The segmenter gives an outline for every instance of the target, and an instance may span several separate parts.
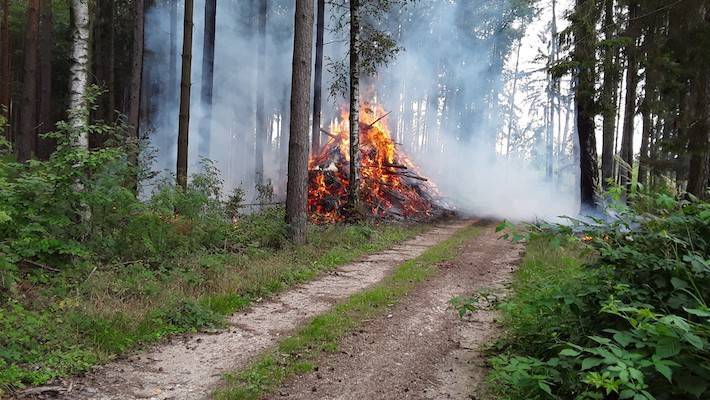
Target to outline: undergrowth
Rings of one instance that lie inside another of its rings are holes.
[[[222,193],[223,184],[214,165],[206,159],[185,190],[174,186],[171,181],[158,182],[153,191],[139,198],[134,187],[149,174],[145,166],[129,163],[139,146],[126,140],[125,127],[96,125],[78,128],[59,122],[56,132],[46,135],[57,141],[57,149],[48,160],[33,160],[23,163],[15,162],[7,143],[0,138],[0,394],[30,385],[42,384],[55,378],[83,371],[138,345],[158,340],[168,335],[219,327],[226,316],[260,298],[281,290],[362,255],[383,249],[423,230],[421,226],[385,225],[309,226],[308,244],[297,248],[288,244],[282,208],[269,206],[249,215],[239,213],[243,193],[239,190],[228,196]],[[79,134],[100,134],[108,138],[106,147],[94,150],[75,146]],[[271,195],[267,187],[258,192]]]
[[[354,295],[337,305],[330,311],[316,317],[293,335],[281,341],[274,350],[258,358],[244,370],[226,375],[224,385],[213,394],[213,398],[220,400],[257,400],[276,388],[289,377],[305,374],[314,370],[319,357],[325,354],[337,351],[342,337],[355,328],[365,320],[383,312],[391,305],[411,291],[417,284],[433,274],[436,270],[436,264],[454,258],[461,244],[480,232],[480,227],[470,226],[459,231],[441,243],[428,249],[420,256],[415,259],[405,262],[396,268],[392,275],[376,286]]]
[[[506,336],[497,345],[490,375],[492,397],[500,399],[705,399],[710,397],[710,311],[706,300],[710,289],[710,205],[696,200],[677,200],[665,195],[636,194],[629,201],[630,206],[616,206],[614,218],[589,222],[575,221],[567,225],[532,225],[526,235],[527,253],[514,279],[511,296],[500,305]]]

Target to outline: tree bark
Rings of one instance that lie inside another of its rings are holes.
[[[634,120],[636,113],[636,93],[639,81],[638,70],[638,50],[637,41],[640,34],[640,25],[638,18],[639,5],[636,1],[629,4],[629,16],[630,20],[627,34],[633,42],[626,49],[627,59],[626,91],[622,134],[621,143],[621,158],[625,162],[633,169],[633,148]],[[631,177],[632,171],[625,168],[620,168],[620,181],[623,186],[627,186],[631,184]]]
[[[555,100],[559,91],[559,79],[548,72],[549,77],[548,88],[548,118],[546,130],[546,179],[552,180],[554,157],[554,134]],[[552,0],[552,7],[551,32],[551,39],[550,52],[548,60],[548,67],[554,66],[557,62],[558,55],[556,13],[556,1]]]
[[[10,123],[11,109],[12,79],[11,56],[11,45],[9,25],[9,15],[10,11],[9,4],[9,0],[3,0],[0,4],[0,96],[0,115],[4,116],[8,124]],[[8,141],[12,140],[10,127],[3,127],[5,136]]]
[[[268,131],[265,112],[265,82],[264,82],[266,50],[266,16],[268,7],[267,0],[259,0],[258,21],[257,67],[256,74],[256,126],[255,149],[255,183],[259,185],[263,184],[264,176],[264,154]]]
[[[88,148],[88,134],[85,128],[88,123],[88,116],[89,112],[85,103],[85,99],[89,76],[89,69],[90,59],[89,55],[90,35],[90,18],[88,0],[72,0],[72,13],[74,25],[70,73],[70,98],[69,105],[70,115],[69,119],[72,126],[78,131],[79,135],[77,139],[76,145],[83,148]]]
[[[52,115],[52,61],[53,39],[53,25],[52,4],[51,0],[41,0],[40,15],[39,48],[39,72],[38,76],[39,88],[38,97],[39,101],[37,106],[38,112],[38,126],[36,144],[36,153],[38,158],[43,159],[48,159],[54,147],[54,143],[50,140],[40,137],[40,135],[49,132],[53,129],[54,121]]]
[[[516,58],[513,79],[513,84],[511,94],[509,101],[509,116],[507,133],[506,150],[506,158],[509,159],[512,151],[512,144],[513,122],[515,118],[515,98],[517,91],[518,77],[519,73],[519,69],[520,53],[522,45],[522,40],[519,38],[516,53]]]
[[[289,227],[289,235],[294,244],[303,244],[306,240],[307,208],[308,157],[309,151],[308,136],[310,103],[310,87],[312,55],[313,17],[313,2],[309,0],[296,0],[294,42],[292,73],[290,112],[290,125],[287,192],[286,205],[286,222]]]
[[[178,41],[177,35],[178,25],[178,0],[168,0],[170,9],[170,46],[169,61],[168,84],[168,88],[167,92],[170,100],[173,101],[175,98],[177,93],[178,81],[177,73],[178,69],[177,63]]]
[[[354,217],[359,207],[360,165],[359,136],[359,63],[358,57],[360,29],[359,20],[359,0],[350,0],[350,33],[349,56],[349,88],[350,96],[349,119],[349,125],[350,129],[349,134],[350,144],[349,153],[350,157],[349,170],[348,207],[351,218]],[[407,106],[411,107],[411,103]]]
[[[576,75],[577,82],[575,95],[576,117],[580,156],[580,200],[583,207],[595,208],[595,191],[598,181],[598,173],[594,118],[595,114],[594,96],[595,92],[595,40],[594,31],[597,19],[594,0],[576,0],[574,27],[575,45],[572,58],[579,64]]]
[[[140,118],[143,78],[144,39],[145,33],[145,4],[144,0],[135,0],[133,41],[130,85],[128,123],[129,125],[128,135],[129,133],[128,143],[132,142],[137,146],[140,139]],[[134,168],[138,166],[139,151],[137,147],[129,155],[129,162]],[[133,190],[137,192],[138,188],[138,177],[135,175],[134,180],[131,184]]]
[[[325,21],[325,0],[317,0],[317,13],[316,36],[314,84],[313,122],[311,148],[311,152],[315,154],[320,150],[320,138],[322,98],[322,78],[323,56],[324,33]]]
[[[187,189],[188,171],[188,146],[190,114],[191,71],[193,31],[193,16],[194,0],[185,0],[182,57],[182,65],[179,118],[178,136],[176,177],[178,186],[185,190]]]
[[[603,133],[602,138],[602,184],[604,188],[608,188],[608,181],[614,178],[614,142],[616,127],[617,105],[618,69],[618,52],[615,47],[608,43],[604,51],[603,67],[604,71],[604,79],[602,91],[602,105],[603,125],[602,129]],[[606,41],[612,41],[615,37],[614,8],[614,0],[605,0],[604,33]]]
[[[215,41],[216,21],[216,0],[205,0],[205,19],[203,49],[202,72],[201,101],[204,108],[204,115],[201,122],[200,127],[199,155],[205,157],[210,156],[210,148],[212,113],[214,74]]]
[[[96,84],[104,90],[97,104],[99,108],[93,112],[94,118],[106,121],[110,121],[113,118],[116,107],[115,98],[116,91],[114,86],[115,82],[114,77],[115,66],[114,53],[114,1],[110,0],[98,0],[94,6],[96,23],[94,25],[94,31],[92,39],[92,55],[94,62],[93,66],[95,79]],[[105,139],[104,137],[93,137],[89,139],[91,147],[98,147],[102,146]]]
[[[32,158],[35,154],[38,122],[37,113],[37,93],[38,52],[40,0],[29,0],[27,4],[27,19],[25,35],[24,60],[24,70],[23,91],[21,115],[21,123],[19,135],[17,142],[17,156],[19,161],[23,162]]]
[[[694,121],[688,129],[688,135],[689,139],[688,146],[690,153],[688,179],[686,191],[704,200],[708,195],[707,190],[710,178],[710,77],[705,73],[696,74],[693,84],[695,94],[694,98],[695,102],[693,106],[694,110]]]

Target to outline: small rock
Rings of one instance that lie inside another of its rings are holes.
[[[317,389],[314,385],[311,389],[312,392],[316,392],[317,390]]]

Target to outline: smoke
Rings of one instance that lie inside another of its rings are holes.
[[[223,177],[226,191],[239,187],[253,194],[255,178],[255,140],[257,133],[269,136],[264,157],[265,178],[277,186],[283,181],[282,164],[283,144],[289,141],[280,135],[288,135],[288,99],[290,88],[293,24],[293,2],[285,0],[269,0],[266,31],[266,68],[260,72],[265,96],[266,126],[259,126],[256,121],[257,43],[256,30],[257,10],[252,1],[217,2],[213,102],[210,135],[204,135],[200,129],[206,110],[200,95],[202,87],[202,56],[204,32],[204,0],[196,0],[194,7],[194,24],[192,54],[192,75],[189,144],[189,172],[199,171],[200,158],[208,158],[215,162]],[[150,93],[143,101],[141,130],[157,153],[154,168],[169,176],[175,172],[178,117],[183,25],[183,7],[177,7],[177,29],[171,33],[171,4],[182,2],[159,1],[146,14],[144,93]],[[178,61],[171,71],[171,54]],[[170,76],[177,76],[177,80],[171,82]]]
[[[564,131],[559,125],[554,132],[553,161],[554,174],[550,178],[545,175],[545,150],[542,144],[544,110],[525,101],[530,93],[544,91],[545,72],[520,78],[515,99],[510,107],[515,50],[519,39],[523,41],[523,58],[533,59],[539,31],[524,30],[533,18],[533,10],[520,8],[517,0],[420,0],[402,9],[368,21],[391,34],[404,50],[393,63],[382,68],[376,77],[364,81],[361,93],[374,95],[392,114],[389,119],[394,138],[455,207],[463,213],[516,220],[548,219],[577,213],[576,186],[578,173],[572,156],[571,127]],[[199,128],[204,109],[200,100],[204,6],[204,0],[196,0],[195,5],[190,143],[190,170],[195,172],[199,158],[205,156],[215,161],[223,174],[227,190],[239,186],[248,191],[253,190],[255,136],[263,131],[255,120],[256,88],[256,9],[253,1],[218,2],[212,127],[207,154],[199,154],[200,143],[208,139],[200,136]],[[145,103],[142,129],[158,152],[156,167],[169,173],[174,172],[179,89],[168,87],[170,72],[170,11],[167,2],[158,2],[146,18],[146,84],[151,94]],[[273,182],[278,192],[283,193],[288,123],[293,32],[293,0],[270,0],[267,27],[266,69],[264,79],[270,137],[265,154],[265,176]],[[324,50],[326,61],[343,59],[347,53],[346,33],[326,29]],[[323,127],[336,115],[345,99],[324,96],[335,76],[326,66],[324,70]],[[344,8],[326,6],[326,22],[331,28]],[[179,77],[179,57],[182,40],[182,12],[180,8],[176,36]],[[545,62],[536,61],[538,70]]]
[[[571,133],[564,134],[559,126],[553,131],[552,164],[554,174],[548,177],[545,170],[547,157],[544,144],[544,111],[539,104],[530,108],[525,99],[532,92],[546,100],[544,70],[519,79],[515,101],[511,109],[510,100],[518,40],[522,40],[522,56],[531,60],[523,67],[540,69],[546,65],[538,59],[535,46],[544,47],[537,35],[546,28],[543,23],[526,30],[533,18],[548,18],[548,15],[535,15],[536,10],[515,8],[521,3],[507,0],[453,2],[434,0],[422,0],[404,15],[408,29],[402,30],[400,43],[406,50],[378,80],[377,87],[400,88],[405,100],[388,107],[401,110],[397,127],[397,139],[421,168],[421,172],[432,179],[446,198],[461,212],[472,215],[527,221],[538,219],[555,220],[562,215],[575,215],[578,211],[576,189],[578,171],[572,153]]]

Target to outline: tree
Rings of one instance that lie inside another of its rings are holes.
[[[203,49],[202,72],[201,101],[205,110],[200,126],[200,136],[199,155],[209,157],[210,147],[212,104],[213,98],[215,45],[216,17],[216,0],[205,0],[205,19]]]
[[[551,179],[553,174],[554,152],[554,130],[555,108],[555,100],[559,100],[559,77],[548,72],[548,102],[546,134],[546,178]],[[550,33],[551,37],[550,44],[550,53],[548,56],[548,69],[557,63],[558,57],[558,42],[556,0],[552,0],[552,14],[550,28]]]
[[[178,22],[178,0],[168,0],[170,9],[170,32],[169,36],[170,46],[169,58],[168,63],[169,63],[168,84],[168,95],[170,99],[174,99],[177,92],[178,83],[177,72],[178,68],[177,64],[178,40],[177,36]]]
[[[639,62],[637,41],[640,35],[639,8],[639,2],[632,1],[628,7],[629,22],[627,30],[627,36],[631,42],[626,47],[627,62],[626,81],[626,90],[621,147],[621,157],[624,162],[630,166],[633,166],[633,147],[634,121],[636,114],[637,90],[639,79],[638,72]],[[631,170],[626,168],[620,168],[621,184],[625,186],[631,184]]]
[[[42,0],[40,10],[40,21],[38,54],[39,66],[38,80],[39,86],[38,107],[38,121],[36,145],[36,154],[41,159],[48,159],[52,151],[53,143],[49,140],[41,137],[40,135],[51,131],[53,127],[52,108],[52,67],[53,34],[53,25],[52,0]]]
[[[140,123],[141,93],[143,78],[144,37],[145,9],[145,5],[144,0],[135,0],[134,9],[134,22],[131,73],[130,79],[129,108],[128,119],[130,140],[134,140],[138,142],[140,135]],[[131,154],[132,160],[130,160],[133,165],[137,164],[138,154]]]
[[[70,73],[70,97],[69,101],[70,119],[71,125],[80,132],[76,145],[83,148],[88,148],[88,133],[82,128],[87,126],[88,120],[88,113],[85,109],[85,97],[88,83],[90,58],[89,54],[90,42],[90,17],[88,0],[71,0],[72,13],[74,24],[72,42],[71,62]]]
[[[27,23],[25,29],[24,72],[20,133],[17,142],[17,152],[18,160],[22,162],[26,161],[33,157],[36,149],[37,127],[38,123],[37,114],[37,93],[38,52],[40,0],[29,0],[27,4]]]
[[[349,124],[350,154],[348,200],[348,207],[351,214],[356,212],[359,206],[360,166],[359,137],[359,64],[358,58],[359,54],[360,27],[359,12],[359,0],[350,0],[350,31],[349,54]]]
[[[98,108],[93,112],[94,118],[109,121],[113,118],[116,107],[115,97],[116,93],[115,77],[116,69],[114,34],[114,10],[115,2],[111,0],[96,0],[95,7],[95,21],[92,39],[93,73],[96,84],[105,91],[97,102]],[[101,147],[106,138],[102,135],[95,135],[89,139],[91,147]],[[134,22],[133,27],[134,37],[136,26]]]
[[[265,86],[264,82],[266,51],[266,16],[268,7],[267,0],[259,0],[257,29],[258,29],[257,59],[256,78],[256,127],[255,150],[255,183],[259,185],[263,184],[264,172],[264,153],[265,143],[267,139],[268,129],[265,112]]]
[[[576,119],[579,142],[580,160],[580,198],[582,206],[595,208],[595,191],[598,181],[598,174],[594,119],[595,115],[595,27],[598,17],[594,0],[577,0],[573,17],[573,28],[575,44],[572,56],[577,65],[576,74],[576,91],[575,95]]]
[[[11,45],[9,23],[9,15],[10,11],[9,4],[9,0],[2,0],[0,4],[0,95],[0,114],[6,117],[6,122],[10,121],[12,78],[11,59]],[[10,129],[5,129],[5,135],[9,142],[11,138]]]
[[[322,91],[323,48],[325,23],[325,0],[317,0],[317,12],[315,62],[314,81],[313,114],[313,122],[311,148],[311,152],[315,153],[320,149],[321,125]]]
[[[191,77],[192,45],[193,33],[193,16],[194,0],[185,0],[183,37],[182,58],[182,69],[180,91],[180,100],[177,153],[177,164],[176,173],[177,183],[183,190],[187,190],[188,162],[188,150],[190,107]]]
[[[286,222],[289,227],[289,235],[292,241],[297,244],[302,244],[306,242],[308,162],[309,147],[308,138],[311,67],[312,57],[313,5],[312,0],[296,0],[294,41],[290,109],[290,125],[287,192],[286,205]]]
[[[604,28],[603,65],[604,77],[601,102],[603,119],[602,150],[602,184],[607,188],[608,180],[614,178],[614,142],[616,129],[617,107],[617,92],[619,76],[619,60],[617,47],[614,43],[616,37],[614,17],[614,0],[604,0],[604,20],[603,24]]]

